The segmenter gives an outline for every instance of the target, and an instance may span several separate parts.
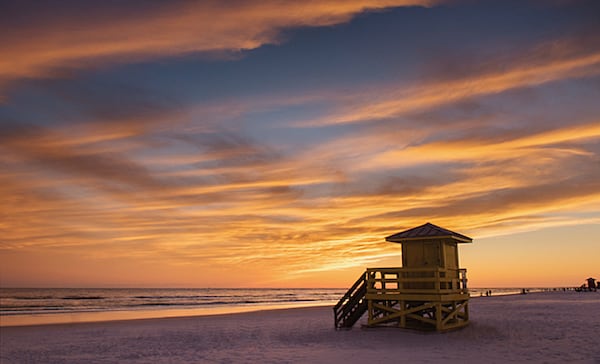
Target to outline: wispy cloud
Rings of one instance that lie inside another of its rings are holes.
[[[361,0],[345,1],[329,0],[308,2],[254,1],[231,4],[210,1],[196,2],[171,2],[167,4],[152,4],[142,3],[123,8],[100,3],[92,8],[75,6],[64,14],[54,11],[52,4],[12,4],[5,13],[6,21],[0,36],[0,52],[8,56],[0,59],[0,85],[19,78],[64,76],[72,69],[95,67],[107,64],[137,62],[151,59],[201,53],[208,54],[229,54],[283,41],[283,32],[289,28],[300,27],[329,26],[346,22],[356,15],[368,10],[376,10],[399,6],[429,5],[438,1],[428,0]],[[26,23],[20,24],[17,15],[28,14]],[[40,7],[49,7],[43,12]],[[11,11],[15,17],[10,19]]]
[[[9,256],[53,256],[47,264],[81,261],[106,267],[135,265],[140,277],[153,266],[169,267],[170,278],[182,285],[206,284],[208,275],[214,285],[256,285],[260,282],[291,281],[310,275],[356,269],[399,255],[398,247],[382,242],[385,235],[429,221],[479,237],[578,223],[597,223],[600,209],[599,160],[600,124],[596,99],[600,62],[596,37],[579,40],[572,37],[544,39],[538,43],[466,58],[459,73],[444,66],[445,59],[422,59],[423,75],[390,77],[297,88],[291,76],[283,89],[257,86],[246,93],[213,94],[230,69],[209,68],[218,80],[202,88],[190,87],[203,77],[169,83],[140,81],[134,77],[125,82],[107,70],[99,76],[42,79],[96,66],[152,61],[182,55],[223,56],[269,44],[284,44],[288,28],[339,25],[366,11],[406,5],[432,5],[427,1],[309,2],[239,2],[232,6],[214,2],[182,2],[126,7],[119,12],[109,4],[99,6],[94,17],[88,18],[80,6],[69,7],[67,14],[34,12],[31,24],[19,27],[22,37],[13,31],[0,33],[1,49],[15,56],[0,59],[0,82],[23,82],[0,111],[0,227],[2,263],[11,263],[13,275],[20,270]],[[154,274],[151,283],[171,284],[158,275]],[[20,21],[7,19],[6,29]],[[145,75],[147,68],[130,67]],[[20,12],[30,5],[13,5]],[[270,51],[288,52],[282,46]]]
[[[560,155],[569,154],[594,154],[569,145],[563,147],[559,145],[572,142],[600,139],[600,123],[595,122],[574,127],[568,127],[513,139],[508,141],[470,140],[433,142],[382,153],[370,160],[365,161],[363,168],[373,169],[419,165],[427,163],[456,162],[473,160],[473,156],[477,156],[478,161],[483,162],[490,160],[501,161],[507,159],[512,159],[516,156],[537,155],[541,152],[549,156],[553,152]]]
[[[338,108],[331,113],[315,119],[299,122],[298,126],[321,126],[352,123],[366,122],[403,116],[482,96],[497,94],[511,90],[526,87],[533,87],[560,80],[600,75],[600,53],[580,48],[579,43],[576,47],[572,39],[564,39],[558,44],[544,45],[537,51],[531,54],[519,55],[516,61],[500,64],[482,73],[470,73],[459,79],[436,81],[415,85],[379,85],[369,88],[364,92],[346,93],[340,101]]]
[[[465,121],[468,133],[451,134],[451,138],[430,138],[440,132],[437,123],[406,134],[400,144],[387,126],[377,125],[335,137],[301,152],[288,153],[285,149],[261,143],[234,130],[198,129],[183,122],[176,124],[179,131],[163,132],[160,126],[171,121],[167,112],[144,129],[134,116],[129,123],[86,123],[77,127],[49,128],[4,124],[2,133],[3,171],[2,194],[11,218],[3,221],[4,249],[71,249],[98,259],[125,257],[182,264],[258,267],[273,261],[272,268],[281,278],[360,266],[398,253],[381,242],[382,235],[429,220],[484,235],[502,235],[508,225],[512,229],[573,223],[569,214],[600,203],[597,172],[585,166],[598,163],[594,146],[600,138],[599,123],[571,120],[563,126],[538,130],[518,129],[509,136],[476,134],[479,119]],[[154,140],[158,129],[161,143]]]
[[[157,189],[132,177],[118,177],[116,181],[136,188],[123,191],[108,190],[96,188],[114,176],[99,169],[91,179],[90,169],[62,168],[51,163],[44,166],[52,178],[37,167],[21,172],[9,165],[14,175],[2,177],[4,209],[10,212],[3,221],[3,250],[69,249],[87,257],[115,260],[120,257],[164,264],[193,264],[198,269],[205,266],[207,272],[220,267],[243,266],[252,270],[263,268],[282,279],[291,279],[297,275],[365,265],[399,252],[381,241],[385,234],[430,220],[443,225],[458,226],[466,232],[478,231],[477,236],[502,234],[508,225],[513,232],[517,228],[570,224],[569,212],[581,212],[582,206],[600,203],[598,176],[594,169],[581,168],[596,159],[588,153],[547,154],[538,151],[534,153],[517,153],[511,158],[495,159],[496,153],[490,153],[485,162],[464,158],[461,165],[447,164],[436,168],[437,175],[429,178],[408,175],[404,180],[358,179],[339,181],[320,171],[314,161],[302,160],[294,164],[292,159],[284,157],[267,160],[265,165],[228,164],[237,178],[231,181],[213,170],[214,176],[220,178],[213,184],[200,185],[188,184],[177,185],[177,174],[152,173],[151,178],[171,183],[169,189]],[[331,186],[329,195],[312,197],[314,188],[324,183]],[[537,140],[566,141],[563,137],[551,138],[544,135],[525,138],[537,145]],[[125,176],[129,165],[118,163],[113,168],[122,167]],[[568,138],[569,144],[586,139]],[[516,148],[531,142],[515,143]],[[454,174],[450,181],[442,177]]]

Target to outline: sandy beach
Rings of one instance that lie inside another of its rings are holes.
[[[561,362],[600,363],[600,292],[549,292],[522,295],[482,297],[471,299],[471,323],[467,328],[443,334],[435,333],[423,333],[391,328],[366,329],[357,325],[351,330],[337,331],[333,329],[331,307],[316,307],[263,311],[236,314],[56,325],[13,327],[1,327],[1,363],[106,363],[123,362],[146,363],[154,362],[187,363],[195,362],[218,363],[238,362],[243,363],[323,363],[342,362],[346,363],[421,362]]]

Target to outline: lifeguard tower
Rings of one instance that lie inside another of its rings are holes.
[[[350,328],[368,310],[367,326],[372,327],[382,325],[423,330],[444,331],[465,326],[468,322],[468,305],[469,297],[467,286],[466,269],[459,268],[458,243],[472,243],[471,238],[429,223],[386,237],[386,241],[402,244],[402,268],[368,268],[355,283],[334,308],[335,328]]]

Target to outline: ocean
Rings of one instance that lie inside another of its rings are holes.
[[[150,318],[231,313],[267,309],[334,305],[345,293],[347,289],[234,289],[212,288],[187,289],[129,288],[88,289],[74,288],[0,288],[0,326],[24,325]],[[521,293],[521,288],[475,288],[470,290],[471,297],[479,297],[490,289],[493,295],[512,294]],[[531,288],[530,293],[544,289]]]
[[[137,289],[120,289],[116,288],[106,289],[56,289],[52,288],[32,289],[0,289],[0,315],[80,312],[114,310],[132,310],[153,308],[157,309],[232,305],[263,305],[287,303],[291,304],[301,302],[327,303],[333,302],[341,297],[345,291],[338,289]]]
[[[243,312],[262,309],[327,305],[334,305],[345,292],[345,289],[231,289],[209,288],[192,289],[124,288],[92,289],[70,288],[0,288],[0,326],[74,322],[181,316]]]

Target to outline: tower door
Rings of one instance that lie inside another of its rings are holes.
[[[444,248],[445,252],[445,267],[449,269],[456,269],[458,268],[458,264],[457,245],[455,244],[445,244]]]
[[[440,252],[440,248],[439,243],[435,242],[427,242],[423,244],[424,252],[424,265],[431,267],[440,267],[441,265]]]

